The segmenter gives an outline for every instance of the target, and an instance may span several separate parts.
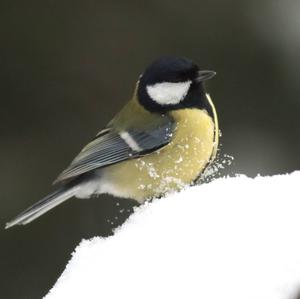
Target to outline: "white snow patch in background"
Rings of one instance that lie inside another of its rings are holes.
[[[299,193],[300,170],[289,175],[279,175],[271,177],[258,177],[254,179],[243,177],[217,179],[211,183],[190,188],[139,208],[113,236],[105,239],[98,237],[88,241],[83,241],[77,248],[65,270],[51,291],[45,298],[49,299],[76,298],[128,298],[132,299],[139,298],[188,298],[217,299],[221,298],[240,299],[294,299],[300,288],[300,199]]]

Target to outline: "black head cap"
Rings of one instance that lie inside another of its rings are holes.
[[[152,112],[164,113],[168,111],[188,107],[195,107],[199,106],[204,94],[202,82],[210,78],[215,75],[215,72],[209,71],[200,71],[198,66],[192,61],[186,58],[170,57],[162,57],[148,66],[140,78],[137,93],[138,99],[143,106],[148,110]],[[177,91],[179,92],[183,92],[182,97],[178,102],[172,99]],[[151,89],[155,95],[162,98],[162,100],[157,101],[151,93]],[[174,91],[169,90],[175,87]],[[157,90],[153,90],[157,87]]]

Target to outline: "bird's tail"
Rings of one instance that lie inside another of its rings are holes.
[[[72,197],[76,192],[78,188],[79,187],[74,186],[70,187],[63,187],[51,193],[33,205],[28,208],[6,224],[5,229],[9,228],[15,225],[24,225],[34,220],[48,211],[65,201]]]

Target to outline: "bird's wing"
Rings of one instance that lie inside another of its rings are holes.
[[[96,136],[94,140],[87,144],[71,163],[68,168],[63,171],[57,178],[54,183],[62,182],[71,179],[95,169],[114,164],[118,162],[135,158],[149,153],[168,144],[171,138],[174,127],[173,121],[169,118],[165,117],[163,122],[160,123],[158,127],[144,129],[140,128],[136,129],[118,130],[114,128],[107,128],[103,130]]]

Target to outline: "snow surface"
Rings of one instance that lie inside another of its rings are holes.
[[[281,175],[251,179],[244,176],[232,178],[221,178],[207,184],[193,187],[140,207],[112,237],[106,238],[97,237],[91,240],[84,240],[76,249],[71,260],[46,299],[79,298],[128,298],[132,299],[139,298],[182,298],[217,299],[221,298],[240,299],[293,299],[300,290],[300,200],[299,192],[300,170],[289,175]]]

